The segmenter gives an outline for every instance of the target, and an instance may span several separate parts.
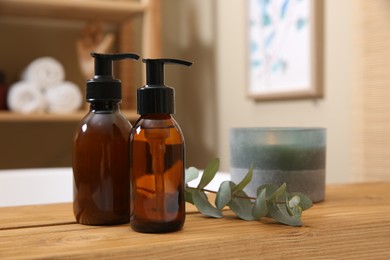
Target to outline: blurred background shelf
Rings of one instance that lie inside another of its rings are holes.
[[[46,24],[59,25],[54,21],[79,21],[87,23],[96,20],[111,24],[116,35],[114,52],[134,52],[144,57],[154,58],[161,57],[161,43],[160,0],[46,0],[0,0],[0,18],[18,19],[29,25],[28,21],[34,21],[46,18],[41,24],[44,28]],[[139,85],[134,76],[145,72],[137,71],[133,63],[120,61],[117,66],[116,77],[122,81],[122,97],[121,110],[126,112],[130,121],[136,120],[135,108],[135,86]],[[77,112],[71,115],[57,115],[43,114],[23,115],[5,111],[0,111],[0,122],[43,122],[51,121],[58,122],[69,122],[80,120],[85,113]],[[69,54],[66,61],[62,60],[67,67],[67,78],[79,85],[85,95],[85,79],[81,80],[80,73],[77,69],[76,61],[69,62]],[[21,55],[12,63],[19,64],[21,60],[26,59],[26,54],[14,53],[10,50],[8,56]],[[8,64],[5,58],[0,66],[8,69],[15,66]],[[68,52],[73,50],[74,46],[70,46],[68,41],[61,47],[66,48]],[[12,79],[9,84],[15,81],[15,68],[10,75],[5,75]],[[49,54],[39,54],[37,48],[31,48],[37,57]],[[49,48],[53,43],[42,41],[39,42]],[[36,41],[26,36],[26,41]],[[75,54],[72,54],[72,59],[75,60]],[[58,30],[64,30],[60,25]]]
[[[86,115],[88,111],[84,110],[80,110],[71,114],[53,114],[45,113],[27,114],[23,114],[6,111],[0,111],[0,123],[13,122],[27,122],[25,123],[32,122],[78,122]],[[136,121],[139,116],[135,110],[121,110],[128,120],[132,122]]]
[[[0,56],[0,70],[4,72],[7,87],[18,81],[23,70],[27,64],[38,57],[51,56],[61,62],[66,72],[65,80],[73,82],[79,87],[85,97],[85,78],[80,69],[76,46],[77,41],[84,37],[87,25],[102,23],[103,34],[114,34],[114,41],[109,52],[134,52],[143,57],[156,58],[161,56],[161,27],[160,0],[0,0],[0,31],[2,32]],[[56,167],[70,167],[72,158],[72,145],[75,129],[84,116],[88,113],[88,104],[84,101],[82,107],[77,111],[71,114],[20,114],[5,110],[0,110],[0,169]],[[114,76],[122,81],[122,97],[121,110],[132,124],[138,117],[135,110],[135,100],[136,86],[142,86],[143,72],[139,63],[117,61]]]
[[[69,0],[65,1],[61,0],[0,0],[0,15],[6,15],[30,17],[57,18],[87,20],[94,19],[97,17],[102,20],[114,22],[121,22],[132,15],[137,14],[141,14],[147,10],[147,1],[128,1],[120,0],[116,1],[98,0]]]

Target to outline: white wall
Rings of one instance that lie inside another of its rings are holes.
[[[352,0],[325,0],[324,45],[324,80],[325,98],[318,100],[310,100],[271,102],[256,102],[249,99],[246,95],[246,28],[246,7],[247,1],[225,0],[218,0],[216,9],[217,17],[216,73],[217,79],[217,87],[218,153],[222,162],[221,170],[229,170],[229,131],[230,127],[257,126],[313,126],[326,127],[328,132],[327,153],[327,182],[344,182],[356,180],[351,174],[351,134],[352,130],[351,113],[351,96],[354,80],[354,73],[356,65],[353,61],[356,54],[356,29],[354,9],[359,2]]]

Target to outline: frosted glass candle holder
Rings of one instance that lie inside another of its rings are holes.
[[[285,182],[287,185],[287,191],[292,192],[302,192],[309,196],[313,202],[318,202],[324,200],[325,194],[325,175],[326,153],[326,129],[322,128],[233,128],[230,132],[231,176],[232,180],[237,183],[246,175],[252,162],[254,167],[254,172],[252,180],[248,185],[245,190],[249,196],[256,196],[256,191],[257,187],[263,184],[275,184],[279,186]]]

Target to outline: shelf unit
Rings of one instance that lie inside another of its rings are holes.
[[[26,17],[35,18],[44,18],[87,21],[96,19],[117,24],[118,28],[119,39],[118,48],[120,52],[132,52],[132,39],[128,36],[131,32],[132,28],[132,18],[136,15],[142,15],[142,51],[141,55],[144,57],[155,58],[161,56],[160,10],[160,0],[140,0],[138,1],[130,0],[30,0],[0,0],[0,16]],[[69,115],[47,114],[30,114],[26,115],[9,112],[0,112],[0,122],[36,122],[47,121],[59,122],[76,121],[81,119],[86,113],[85,109]],[[131,73],[127,73],[131,70],[131,63],[125,63],[120,65],[119,72],[123,85],[130,85],[133,80]],[[137,117],[134,102],[123,103],[127,106],[121,108],[130,120],[134,121]],[[134,100],[134,90],[127,89],[123,89],[123,100]]]
[[[0,15],[7,15],[29,17],[36,17],[55,18],[70,19],[85,20],[92,19],[99,17],[100,19],[115,22],[122,22],[130,16],[137,13],[143,13],[148,9],[147,1],[142,1],[138,2],[130,1],[79,0],[69,0],[65,1],[61,0],[0,0]]]
[[[74,113],[70,114],[55,114],[43,113],[23,114],[5,111],[0,111],[0,122],[10,122],[8,123],[17,122],[27,122],[25,123],[32,122],[30,123],[39,122],[51,122],[55,123],[62,122],[72,122],[79,121],[88,113],[85,111],[78,111]],[[133,122],[137,120],[139,116],[135,110],[127,110],[122,112],[129,120],[129,121]]]

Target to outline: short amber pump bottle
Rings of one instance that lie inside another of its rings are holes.
[[[86,99],[90,104],[90,111],[83,119],[76,130],[73,146],[73,156],[72,161],[74,180],[74,196],[73,207],[75,217],[78,223],[89,225],[111,225],[128,223],[130,214],[129,154],[129,137],[131,129],[131,124],[120,111],[119,103],[121,102],[121,82],[113,77],[113,61],[121,59],[138,59],[139,56],[131,53],[115,54],[105,54],[91,53],[95,60],[95,75],[93,79],[87,81]]]
[[[191,62],[173,59],[142,59],[146,66],[146,85],[137,90],[137,111],[140,117],[132,129],[130,139],[130,167],[131,201],[130,224],[133,230],[146,233],[154,233],[171,232],[179,230],[183,227],[185,219],[184,175],[185,167],[185,147],[183,134],[178,124],[171,115],[175,113],[174,96],[174,89],[164,85],[164,64],[178,64],[192,66]]]

